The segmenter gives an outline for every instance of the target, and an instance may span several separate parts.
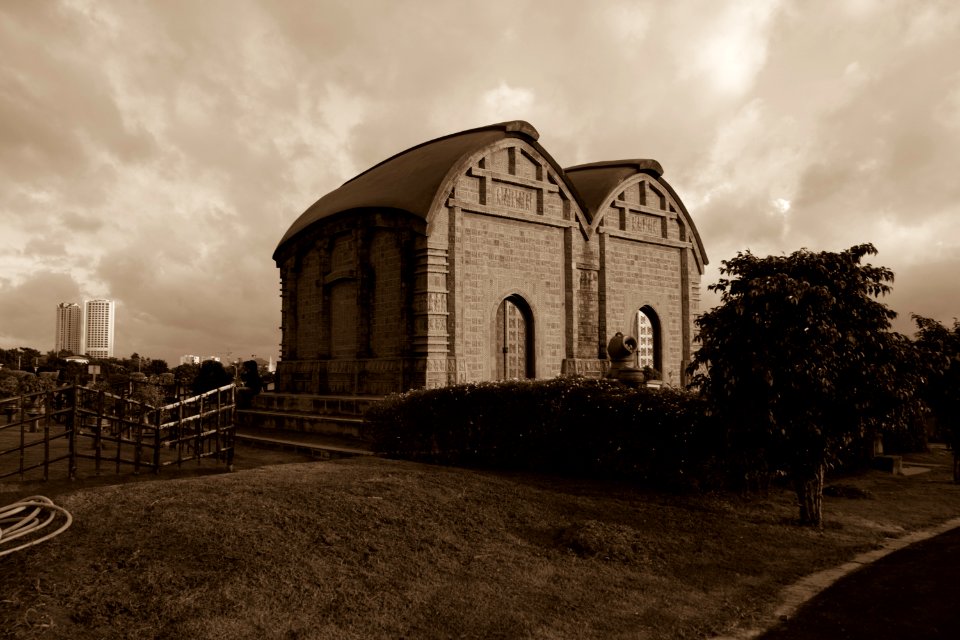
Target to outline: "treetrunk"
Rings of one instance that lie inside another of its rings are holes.
[[[953,458],[953,474],[954,482],[960,484],[960,452],[955,447]]]
[[[799,517],[800,525],[822,527],[822,498],[824,479],[824,468],[821,464],[811,476],[797,478],[795,482],[796,493],[798,497],[800,513]]]

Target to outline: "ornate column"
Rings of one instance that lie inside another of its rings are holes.
[[[448,382],[447,369],[448,343],[449,337],[447,329],[448,318],[447,303],[448,250],[440,247],[420,246],[416,253],[414,300],[414,352],[418,360],[418,370],[422,368],[423,374],[422,381],[425,388],[444,386]]]

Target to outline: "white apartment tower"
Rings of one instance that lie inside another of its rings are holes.
[[[81,355],[82,351],[83,316],[81,307],[75,303],[60,303],[57,307],[56,323],[55,352],[68,351],[75,355]]]
[[[85,313],[84,330],[85,354],[92,357],[103,358],[114,357],[114,340],[115,306],[114,301],[103,299],[85,300]]]

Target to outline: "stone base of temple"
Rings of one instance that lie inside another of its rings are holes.
[[[254,397],[250,407],[237,410],[237,425],[241,431],[245,428],[263,431],[312,433],[335,437],[362,440],[363,413],[371,406],[380,400],[382,396],[292,394],[286,393],[264,392]]]
[[[561,368],[561,375],[566,376],[581,376],[589,378],[603,378],[609,369],[610,365],[609,361],[605,359],[567,358],[563,360]]]

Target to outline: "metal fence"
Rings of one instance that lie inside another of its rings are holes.
[[[22,479],[41,478],[47,481],[55,471],[65,470],[65,476],[72,479],[80,475],[150,471],[158,474],[163,467],[211,459],[232,469],[234,451],[236,390],[233,384],[160,407],[156,407],[103,391],[77,385],[69,385],[52,390],[36,392],[0,400],[0,479],[17,475]]]

